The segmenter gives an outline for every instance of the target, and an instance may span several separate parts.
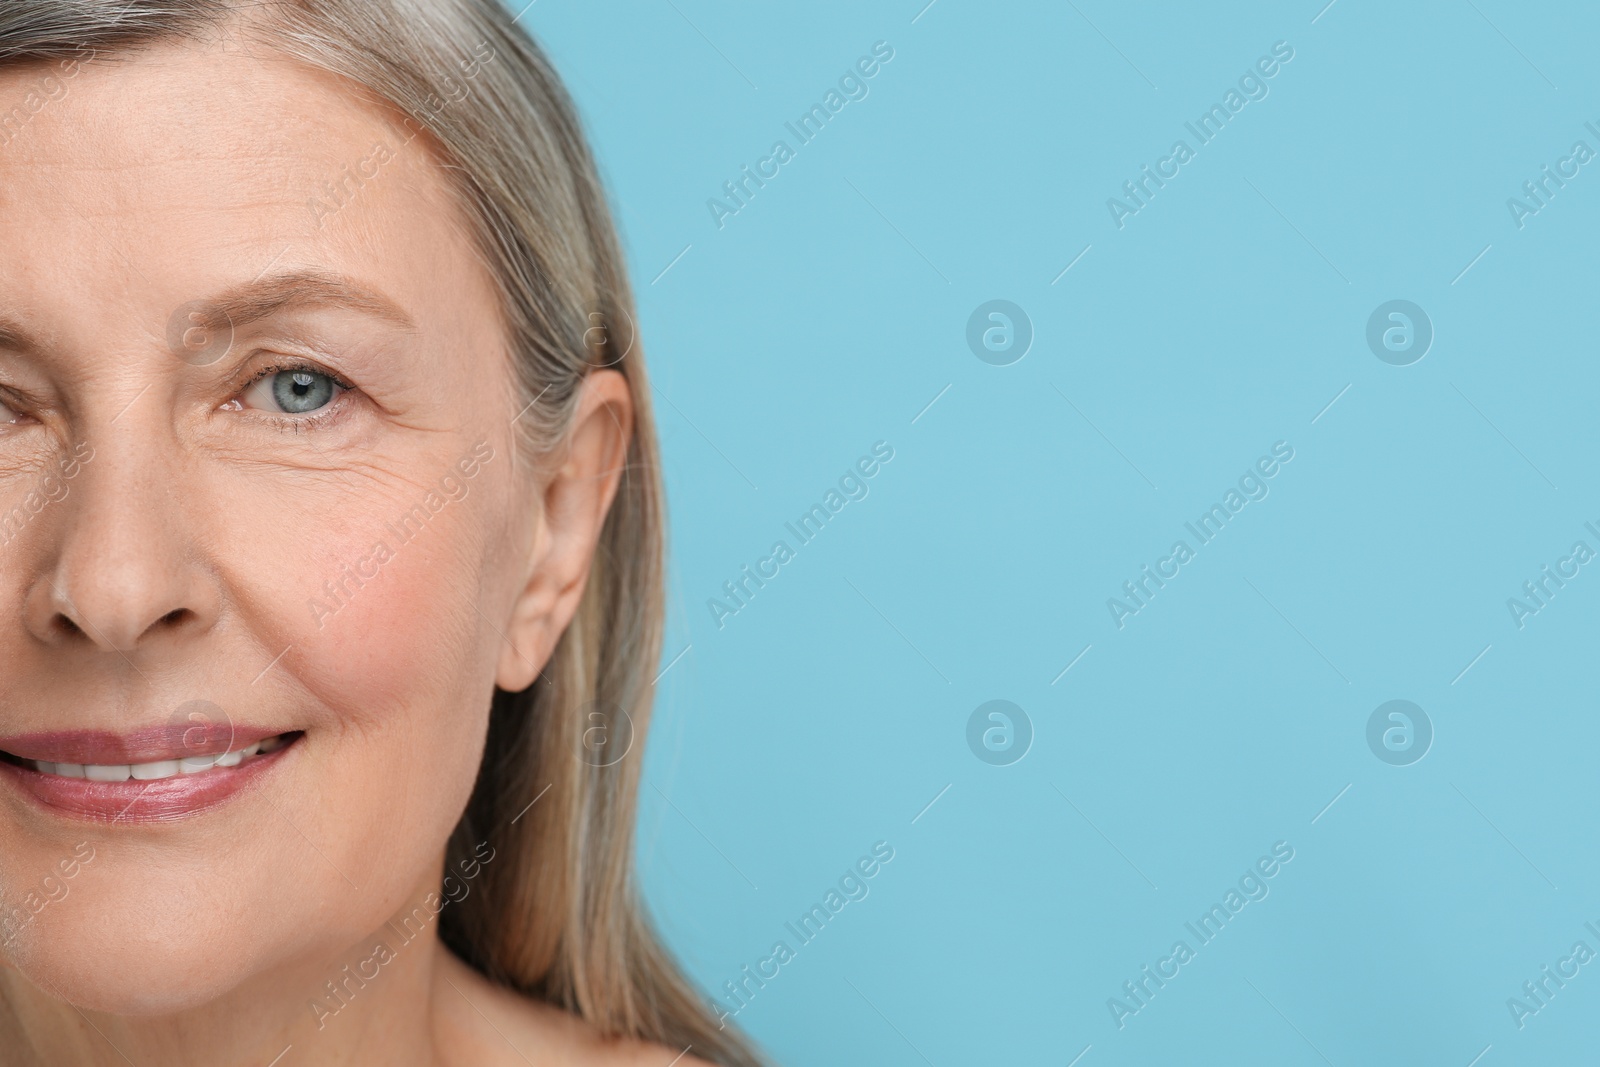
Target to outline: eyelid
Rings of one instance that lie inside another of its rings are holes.
[[[247,360],[233,376],[232,390],[237,393],[276,373],[304,371],[328,377],[343,389],[354,389],[355,385],[315,357],[296,353],[261,353],[265,365],[251,368],[251,360]]]
[[[28,416],[29,401],[25,398],[20,397],[8,389],[0,388],[0,425],[9,425],[21,421]],[[9,413],[9,417],[4,413]]]
[[[0,403],[15,411],[31,406],[40,406],[43,402],[41,398],[32,395],[14,385],[0,384]]]

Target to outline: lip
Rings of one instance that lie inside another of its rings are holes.
[[[143,823],[174,820],[199,815],[256,786],[298,748],[304,734],[298,734],[280,749],[246,759],[236,767],[217,766],[200,773],[146,781],[101,782],[46,773],[7,761],[0,761],[0,779],[31,801],[52,813],[104,823]],[[227,749],[206,752],[184,749],[187,755],[217,754]],[[75,755],[89,749],[50,749]],[[150,748],[124,748],[117,751],[151,752]],[[113,735],[95,735],[102,739]]]
[[[111,765],[144,763],[220,754],[291,731],[291,727],[246,726],[220,722],[187,725],[175,724],[122,733],[107,731],[60,731],[0,736],[0,751],[22,759],[59,763]]]

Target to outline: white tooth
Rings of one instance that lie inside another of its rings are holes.
[[[218,755],[206,755],[198,757],[186,757],[179,761],[180,772],[186,775],[200,773],[210,769],[220,762]]]
[[[241,756],[246,757],[256,755],[261,746],[261,742],[256,742],[247,746],[241,750]]]
[[[85,770],[84,765],[65,763],[57,763],[55,769],[56,775],[72,778],[85,778]]]
[[[243,753],[239,751],[234,751],[225,754],[217,758],[216,765],[222,767],[233,767],[238,765],[241,761]]]
[[[157,780],[175,776],[179,773],[179,760],[167,760],[131,765],[130,770],[132,778],[136,780]]]
[[[45,761],[35,761],[37,770],[41,773],[46,774],[56,774],[56,764]]]
[[[84,765],[85,776],[89,781],[110,782],[120,782],[128,780],[131,773],[130,765]]]

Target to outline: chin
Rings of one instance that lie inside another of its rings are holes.
[[[167,1016],[217,999],[278,960],[268,957],[264,925],[239,922],[236,908],[198,902],[195,886],[147,885],[130,893],[108,888],[84,886],[42,909],[3,950],[10,965],[36,987],[81,1009],[125,1016]]]
[[[50,934],[28,947],[11,946],[10,963],[23,977],[42,990],[81,1009],[122,1016],[148,1017],[174,1014],[211,1002],[238,985],[246,975],[227,950],[155,945],[145,940],[108,941],[94,936],[97,928],[80,926],[64,941]]]

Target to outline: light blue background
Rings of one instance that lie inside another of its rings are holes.
[[[1595,641],[1600,564],[1589,565],[1519,631],[1505,603],[1600,521],[1594,354],[1600,163],[1590,164],[1519,231],[1505,203],[1600,121],[1599,13],[1581,4],[1175,3],[734,3],[727,0],[539,1],[522,16],[570,81],[611,188],[640,300],[641,332],[656,386],[672,518],[669,639],[649,747],[638,846],[651,910],[708,998],[760,958],[874,841],[889,841],[896,857],[737,1017],[782,1064],[971,1064],[1543,1064],[1588,1062],[1600,1033],[1600,963],[1590,964],[1519,1030],[1505,1004],[1600,922]],[[1282,439],[1295,459],[1120,632],[1105,605],[1253,464]],[[869,87],[719,231],[706,204],[880,39],[896,51]],[[1277,840],[1296,850],[1269,888],[1120,1030],[1105,1002],[1158,958]],[[705,604],[880,439],[896,457],[721,630]],[[1176,139],[1280,39],[1295,58],[1121,230],[1105,202]],[[969,313],[994,297],[1020,303],[1037,333],[1027,357],[1007,368],[978,361],[963,339]],[[1394,697],[1417,701],[1437,731],[1426,758],[1405,768],[1379,762],[1364,740],[1370,712]],[[1437,334],[1424,360],[1395,368],[1366,348],[1367,315],[1396,297],[1422,305]],[[967,716],[996,697],[1024,707],[1036,737],[1020,763],[990,767],[966,748]]]

